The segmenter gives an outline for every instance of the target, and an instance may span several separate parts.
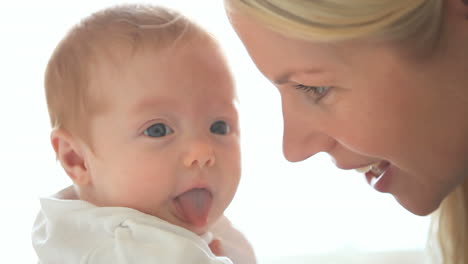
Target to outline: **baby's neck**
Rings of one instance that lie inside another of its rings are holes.
[[[79,200],[79,197],[77,192],[74,186],[69,186],[53,196],[55,197],[64,200]]]

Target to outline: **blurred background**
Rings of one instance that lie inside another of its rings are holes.
[[[399,206],[392,196],[378,193],[368,186],[363,176],[353,171],[342,171],[335,168],[328,156],[320,154],[304,162],[291,164],[283,158],[281,150],[282,130],[282,120],[279,93],[256,69],[227,21],[221,0],[190,1],[186,0],[146,1],[175,8],[192,17],[219,38],[236,78],[240,101],[243,159],[243,176],[236,196],[226,213],[233,223],[249,238],[261,263],[309,263],[314,260],[324,263],[383,263],[382,257],[390,263],[414,263],[422,259],[422,253],[425,248],[430,218],[414,216]],[[1,46],[0,53],[0,117],[2,121],[0,136],[0,159],[3,180],[0,186],[0,208],[2,215],[0,222],[4,228],[0,239],[1,259],[22,263],[35,263],[37,259],[31,245],[30,232],[39,207],[38,197],[50,195],[67,186],[71,183],[57,162],[49,141],[50,129],[43,88],[43,75],[46,63],[55,46],[73,24],[77,23],[81,18],[101,8],[122,3],[146,3],[141,1],[92,0],[70,1],[49,0],[35,1],[11,1],[2,1],[0,21]],[[405,260],[394,260],[396,255]]]

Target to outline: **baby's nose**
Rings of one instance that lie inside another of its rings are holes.
[[[184,165],[189,168],[196,166],[200,168],[208,167],[212,167],[215,163],[215,157],[213,148],[211,144],[206,142],[195,142],[191,144],[188,154],[184,158]]]

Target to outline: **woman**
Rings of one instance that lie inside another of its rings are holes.
[[[301,161],[319,152],[327,152],[333,159],[337,167],[343,169],[358,169],[364,173],[368,181],[377,191],[391,193],[402,206],[416,215],[427,215],[440,208],[434,222],[444,263],[468,263],[468,207],[468,182],[464,181],[468,173],[468,2],[463,0],[308,0],[224,0],[230,21],[259,70],[275,85],[281,94],[284,123],[283,152],[288,161]]]

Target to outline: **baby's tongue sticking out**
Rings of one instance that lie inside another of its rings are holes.
[[[202,226],[206,224],[208,215],[211,207],[212,199],[212,193],[205,189],[192,189],[182,194],[175,199],[177,209],[187,223],[197,226]]]

